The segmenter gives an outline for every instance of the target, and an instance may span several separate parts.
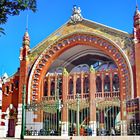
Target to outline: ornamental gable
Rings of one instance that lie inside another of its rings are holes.
[[[125,52],[129,59],[132,66],[134,63],[134,46],[133,42],[132,35],[126,32],[121,31],[114,28],[109,27],[102,24],[97,23],[86,19],[81,19],[83,20],[74,24],[71,23],[71,19],[67,22],[61,27],[53,33],[40,43],[32,49],[29,55],[30,67],[46,48],[50,49],[48,48],[53,44],[54,44],[60,39],[74,33],[90,33],[94,34],[103,38],[106,38],[112,41],[116,44]]]

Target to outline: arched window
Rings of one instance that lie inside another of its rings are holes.
[[[102,92],[102,81],[100,77],[101,76],[97,76],[96,81],[96,92]]]
[[[6,86],[6,94],[10,93],[9,92],[9,86]]]
[[[19,85],[19,81],[17,79],[15,82],[15,88],[17,89]]]
[[[86,64],[82,64],[80,65],[79,65],[75,67],[71,70],[71,73],[75,72],[79,72],[83,71],[84,72],[88,72],[89,70],[89,66]]]
[[[84,92],[85,93],[89,93],[89,78],[87,77],[85,77],[83,83],[84,84],[83,86],[84,90],[83,88]]]
[[[73,79],[70,79],[69,82],[69,94],[73,94]]]
[[[51,81],[51,96],[54,96],[55,94],[55,83],[53,78]]]
[[[79,77],[76,82],[76,93],[79,93],[80,95],[81,91],[81,79]]]
[[[46,80],[44,83],[44,96],[48,96],[48,82]]]
[[[104,81],[104,92],[109,92],[110,90],[110,79],[108,75],[106,75]]]
[[[10,91],[13,91],[14,89],[14,84],[12,82],[10,85]]]
[[[112,88],[114,88],[111,90],[115,91],[119,91],[119,78],[117,74],[116,73],[113,77],[113,84]]]

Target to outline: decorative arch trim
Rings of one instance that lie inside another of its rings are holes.
[[[50,66],[58,57],[60,55],[67,50],[77,45],[86,45],[91,46],[95,48],[97,48],[105,53],[112,58],[117,65],[118,67],[119,72],[121,76],[121,81],[122,90],[121,92],[123,93],[122,98],[132,98],[134,97],[133,82],[133,74],[132,70],[131,65],[128,58],[121,48],[115,43],[107,38],[106,38],[103,36],[94,34],[87,32],[75,32],[75,33],[67,35],[62,38],[58,40],[54,43],[47,47],[38,58],[34,64],[29,77],[28,90],[28,103],[32,102],[31,101],[35,102],[39,100],[40,102],[40,95],[39,97],[40,92],[40,88],[41,82],[46,72]]]

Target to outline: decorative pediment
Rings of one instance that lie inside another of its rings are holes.
[[[115,43],[121,48],[122,48],[127,55],[130,60],[130,61],[133,66],[134,56],[134,47],[132,37],[131,35],[127,33],[110,27],[94,22],[91,21],[83,18],[82,21],[75,24],[70,24],[70,22],[69,21],[63,25],[63,26],[53,33],[43,41],[31,50],[29,57],[31,64],[34,63],[34,62],[41,53],[48,47],[56,42],[60,39],[76,32],[79,33],[83,32],[88,33],[88,32],[100,36],[107,38]],[[79,10],[77,9],[76,9],[74,10]],[[75,14],[74,12],[73,14]]]

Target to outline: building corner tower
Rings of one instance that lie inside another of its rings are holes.
[[[136,6],[136,10],[134,16],[134,30],[133,35],[134,41],[135,57],[135,74],[134,72],[135,76],[135,82],[136,84],[135,89],[136,87],[135,93],[136,91],[135,95],[136,97],[140,97],[140,56],[139,58],[140,52],[140,11],[138,10],[138,6]]]
[[[22,99],[23,85],[27,85],[28,69],[28,62],[29,64],[28,56],[30,49],[30,38],[28,32],[29,31],[26,31],[23,37],[22,48],[21,46],[20,53],[20,71],[19,84],[19,88],[18,103],[18,108],[17,123],[16,127],[15,136],[16,138],[20,138],[21,133],[22,117]],[[27,89],[27,87],[25,88]],[[27,90],[25,91],[27,92]]]

